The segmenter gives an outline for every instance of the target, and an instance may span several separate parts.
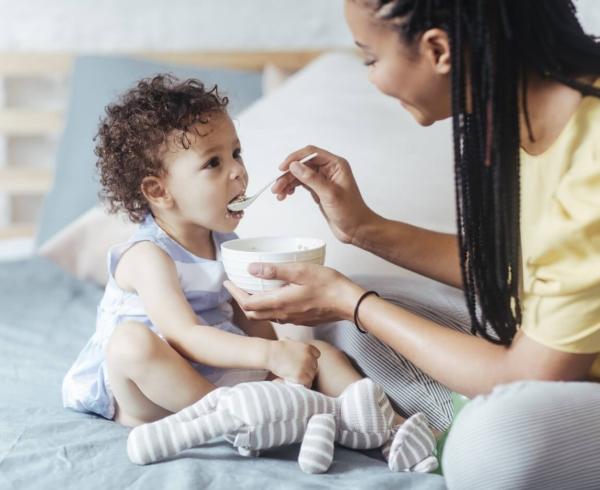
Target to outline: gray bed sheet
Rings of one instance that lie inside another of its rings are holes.
[[[390,473],[376,452],[364,453],[337,447],[333,466],[326,475],[306,475],[297,466],[298,445],[271,450],[259,458],[241,458],[227,443],[219,442],[187,451],[176,459],[144,467],[130,463],[126,454],[127,429],[95,416],[62,409],[60,391],[62,377],[93,330],[96,307],[102,292],[98,287],[70,277],[57,266],[43,258],[36,257],[18,262],[0,263],[0,489],[84,489],[88,490],[125,489],[280,489],[392,489],[435,490],[445,488],[443,477],[436,475]]]

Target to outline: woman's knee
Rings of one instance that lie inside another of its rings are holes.
[[[146,363],[157,355],[160,345],[161,339],[155,334],[144,324],[135,322],[127,322],[118,326],[113,332],[108,342],[106,350],[106,359],[109,366],[112,370],[116,368],[122,371],[126,371],[133,367],[138,367]]]
[[[484,401],[477,397],[464,407],[453,423],[444,447],[442,465],[448,489],[465,489],[475,488],[482,483],[477,481],[482,472],[487,472],[487,461],[494,444],[493,439],[494,435],[490,426],[493,425],[499,411],[498,407],[488,400]]]
[[[597,477],[579,472],[584,454],[597,454],[600,450],[600,429],[594,429],[599,416],[598,397],[591,388],[590,383],[517,382],[497,387],[490,395],[477,397],[466,405],[454,421],[444,448],[442,463],[448,489],[503,489],[562,488],[562,484],[569,488],[587,488],[584,482]],[[586,431],[585,437],[581,437],[583,427]],[[590,459],[590,466],[597,467]],[[573,413],[576,405],[578,414]]]

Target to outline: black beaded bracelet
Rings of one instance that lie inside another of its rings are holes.
[[[359,307],[363,300],[370,295],[376,295],[377,297],[381,297],[380,296],[376,291],[371,290],[364,292],[358,300],[354,310],[354,323],[359,332],[365,334],[369,333],[367,331],[362,329],[359,325],[358,316]]]

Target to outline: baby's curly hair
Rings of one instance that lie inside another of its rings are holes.
[[[145,177],[165,175],[161,155],[174,136],[176,142],[186,149],[190,147],[189,131],[197,133],[193,127],[196,123],[207,124],[212,113],[226,113],[227,97],[220,96],[217,85],[208,90],[203,83],[194,79],[182,81],[169,74],[158,74],[152,78],[144,79],[122,95],[117,101],[106,108],[106,117],[102,120],[95,140],[97,144],[95,154],[99,157],[96,165],[100,175],[100,196],[112,214],[123,210],[133,223],[142,222],[151,209],[141,190],[142,181]]]

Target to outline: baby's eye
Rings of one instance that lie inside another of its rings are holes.
[[[219,166],[220,164],[220,159],[217,157],[213,157],[215,158],[210,159],[206,165],[205,167],[208,168],[215,168]]]
[[[233,158],[236,159],[240,159],[242,155],[242,150],[238,148],[239,149],[234,150],[233,154]]]
[[[369,67],[374,66],[377,61],[378,60],[372,59],[368,59],[364,61],[364,65]]]

